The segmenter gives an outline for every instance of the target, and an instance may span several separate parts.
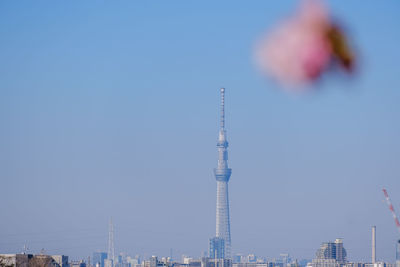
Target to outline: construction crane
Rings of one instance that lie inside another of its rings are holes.
[[[386,200],[387,203],[394,219],[395,221],[396,226],[400,234],[400,223],[398,218],[395,212],[389,196],[385,188],[383,188],[383,190]],[[400,267],[400,239],[397,240],[396,249],[396,266],[399,267]]]
[[[385,194],[386,201],[388,205],[393,217],[395,221],[396,226],[399,231],[400,234],[400,223],[398,218],[395,212],[389,196],[385,188],[383,188],[384,196]]]

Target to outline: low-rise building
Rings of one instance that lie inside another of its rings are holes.
[[[86,263],[82,260],[78,261],[72,261],[69,263],[70,267],[86,267]]]
[[[202,258],[200,267],[232,267],[232,260],[230,259],[220,259],[206,258]]]
[[[33,258],[33,255],[31,254],[0,254],[0,266],[8,267],[15,266],[28,267],[29,260]]]
[[[25,267],[37,266],[44,267],[69,267],[68,260],[68,256],[62,255],[44,255],[22,254],[0,254],[0,266],[3,267],[12,267],[10,266]]]

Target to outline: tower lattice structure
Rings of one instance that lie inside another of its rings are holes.
[[[223,245],[224,243],[224,258],[231,258],[231,243],[230,220],[229,205],[228,188],[228,184],[231,174],[231,170],[228,166],[228,144],[226,135],[225,124],[225,88],[220,88],[221,98],[221,107],[220,128],[218,140],[217,144],[218,154],[218,164],[214,171],[215,177],[217,181],[217,190],[216,213],[216,237],[224,240]]]

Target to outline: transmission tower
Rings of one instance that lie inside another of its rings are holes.
[[[217,181],[216,216],[216,237],[211,239],[210,240],[210,258],[213,254],[215,256],[213,257],[230,259],[231,255],[231,243],[230,220],[229,209],[228,186],[231,174],[231,168],[228,168],[228,143],[226,135],[225,122],[225,88],[220,89],[221,99],[220,130],[217,144],[218,154],[218,162],[217,166],[214,170],[215,177]]]
[[[114,229],[113,225],[112,218],[110,219],[109,228],[109,234],[108,247],[108,251],[107,258],[112,261],[112,266],[114,266],[115,255],[114,240]]]

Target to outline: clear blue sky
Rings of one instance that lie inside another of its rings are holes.
[[[400,67],[399,1],[329,1],[333,14],[343,22],[358,49],[360,69],[357,76],[349,81],[338,76],[325,78],[315,93],[290,96],[257,72],[252,59],[254,43],[264,32],[295,9],[297,1],[99,1],[0,1],[0,195],[0,252],[13,253],[21,251],[25,242],[34,254],[44,248],[49,253],[69,255],[73,258],[85,257],[97,250],[107,250],[108,218],[114,217],[116,251],[137,254],[168,256],[172,247],[175,258],[182,253],[197,256],[208,248],[208,238],[215,234],[215,201],[216,185],[212,170],[216,165],[216,145],[218,126],[219,87],[226,87],[227,127],[230,144],[230,162],[233,172],[230,183],[232,252],[253,253],[273,258],[286,251],[297,258],[312,258],[321,243],[342,236],[350,260],[370,260],[370,226],[377,225],[378,259],[394,261],[394,247],[398,234],[381,192],[383,186],[387,187],[396,209],[400,213]]]

